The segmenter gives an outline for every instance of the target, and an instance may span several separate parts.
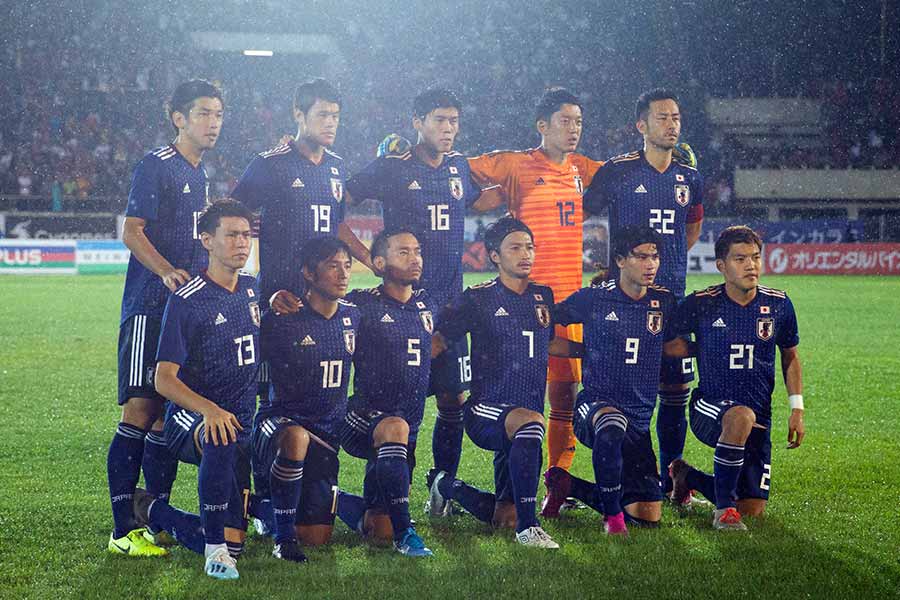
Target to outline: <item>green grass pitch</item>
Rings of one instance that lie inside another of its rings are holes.
[[[120,413],[115,401],[117,323],[122,284],[121,276],[23,277],[0,276],[0,597],[6,598],[420,598],[514,597],[519,598],[849,598],[898,597],[900,586],[900,382],[900,327],[900,277],[768,277],[763,283],[788,290],[798,310],[805,384],[807,438],[800,450],[785,450],[787,406],[780,377],[774,402],[772,494],[766,518],[750,521],[748,534],[723,534],[711,530],[709,511],[680,515],[666,507],[660,530],[636,531],[624,543],[605,539],[599,517],[587,509],[543,525],[563,547],[554,553],[517,547],[510,532],[495,533],[465,515],[434,524],[423,514],[423,475],[430,461],[430,434],[435,414],[433,401],[429,401],[418,450],[419,461],[410,504],[420,532],[436,556],[430,560],[413,560],[367,544],[338,522],[331,546],[310,550],[308,565],[285,564],[270,558],[270,541],[250,534],[238,582],[215,582],[203,576],[201,558],[182,548],[165,559],[135,560],[108,554],[105,549],[111,525],[105,470],[106,451]],[[474,484],[491,489],[490,455],[466,442],[460,475]],[[196,468],[182,464],[172,503],[191,510],[196,507]],[[362,461],[342,456],[341,487],[360,491]],[[686,457],[703,468],[710,468],[712,453],[689,434]],[[579,448],[574,471],[591,478],[589,453]],[[690,278],[689,289],[713,284],[718,278]],[[372,280],[357,276],[356,285],[370,285]]]

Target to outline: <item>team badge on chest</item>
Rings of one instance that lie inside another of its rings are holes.
[[[575,176],[574,177],[574,181],[577,193],[580,195],[584,194],[583,193],[583,182],[582,178],[578,175],[577,175]]]
[[[549,326],[551,321],[550,312],[546,304],[538,304],[534,306],[537,319],[540,325],[545,328]]]
[[[259,306],[257,302],[249,302],[248,305],[252,321],[259,328],[261,320],[260,315],[260,310]]]
[[[463,187],[462,178],[458,177],[449,177],[449,185],[451,193],[455,199],[460,200],[463,198],[464,192]]]
[[[341,202],[343,197],[343,183],[341,179],[331,178],[330,181],[332,193],[334,197],[337,202]]]
[[[660,311],[647,311],[647,328],[649,332],[655,335],[659,334],[662,330],[663,326],[663,313]]]
[[[343,330],[343,336],[345,347],[348,353],[352,355],[355,350],[355,330]]]
[[[433,317],[431,311],[422,311],[418,313],[423,326],[430,335],[433,331]]]
[[[679,205],[683,207],[688,205],[690,201],[690,189],[688,185],[675,185],[675,197],[676,201]]]
[[[767,341],[773,337],[774,333],[774,318],[758,318],[757,321],[756,333],[758,338],[764,341]]]

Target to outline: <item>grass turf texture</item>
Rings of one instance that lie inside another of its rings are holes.
[[[714,532],[709,511],[681,515],[666,507],[660,530],[634,530],[625,543],[604,538],[599,516],[586,509],[543,524],[562,547],[559,551],[530,550],[515,545],[511,531],[494,533],[468,516],[453,517],[449,524],[430,522],[421,509],[427,494],[422,480],[430,462],[430,437],[435,415],[433,400],[429,400],[420,438],[410,507],[421,534],[436,554],[432,560],[406,559],[387,549],[371,547],[339,522],[331,546],[309,550],[310,563],[298,566],[271,559],[271,542],[251,533],[237,582],[215,582],[202,574],[202,558],[185,549],[175,549],[168,558],[136,560],[108,554],[105,549],[111,526],[105,467],[107,449],[120,413],[115,401],[117,320],[123,280],[119,277],[0,277],[0,523],[0,598],[160,597],[274,598],[278,597],[383,598],[504,596],[576,598],[585,597],[733,597],[896,597],[900,584],[900,518],[900,446],[897,442],[900,359],[896,334],[900,313],[900,278],[858,277],[766,277],[764,284],[787,289],[798,309],[805,383],[807,439],[799,450],[785,450],[787,407],[780,375],[774,405],[772,497],[765,519],[750,520],[747,534]],[[489,490],[492,484],[490,455],[466,441],[459,475]],[[174,505],[196,510],[196,468],[181,464],[173,496]],[[362,462],[342,454],[341,486],[358,493],[361,487]],[[685,458],[703,468],[711,469],[712,453],[689,434]],[[573,472],[592,479],[589,452],[579,448]],[[718,282],[716,277],[692,277],[688,290]],[[371,285],[372,279],[356,275],[355,286]],[[468,276],[470,285],[484,276]]]

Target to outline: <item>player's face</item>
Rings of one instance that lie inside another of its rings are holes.
[[[299,127],[299,134],[317,146],[331,147],[335,140],[340,118],[340,104],[318,99],[305,114],[295,108],[294,115]]]
[[[725,259],[716,261],[717,268],[724,276],[726,283],[742,291],[747,292],[757,287],[762,268],[761,250],[755,243],[736,243],[731,245]]]
[[[422,274],[423,264],[420,245],[417,239],[412,234],[404,233],[389,237],[386,258],[377,257],[376,260],[384,260],[384,279],[401,285],[410,285],[419,281]]]
[[[186,139],[194,145],[197,149],[204,150],[213,148],[220,134],[224,112],[222,102],[217,98],[201,97],[194,100],[187,115],[177,111],[173,113],[173,122],[179,130],[179,137]]]
[[[577,149],[582,130],[582,113],[579,106],[572,104],[563,104],[559,110],[551,115],[550,121],[538,121],[538,129],[543,138],[543,143],[546,148],[562,153],[572,153]]]
[[[492,254],[496,257],[501,272],[509,276],[520,279],[527,279],[531,272],[535,255],[535,248],[532,238],[527,232],[521,231],[509,233],[501,242],[499,255],[496,251]]]
[[[459,111],[454,107],[438,108],[429,113],[424,120],[416,116],[413,121],[413,126],[419,133],[421,142],[427,145],[435,152],[448,152],[452,149],[455,138],[459,131]]]
[[[304,275],[310,287],[322,296],[331,300],[342,298],[346,295],[349,283],[352,260],[344,251],[339,251],[333,256],[323,261],[319,262],[313,275],[304,270]]]
[[[636,285],[644,287],[653,283],[659,267],[660,261],[659,252],[656,245],[651,243],[647,243],[634,247],[625,258],[618,257],[616,261],[621,273],[622,278]]]
[[[231,269],[240,269],[244,267],[250,252],[252,238],[250,224],[246,219],[239,217],[222,217],[214,235],[206,233],[201,233],[201,239],[204,246],[210,253],[210,259],[218,262]]]
[[[677,143],[680,135],[681,123],[678,104],[673,100],[665,99],[651,102],[646,121],[639,121],[637,127],[644,137],[646,142],[664,150],[671,150]]]

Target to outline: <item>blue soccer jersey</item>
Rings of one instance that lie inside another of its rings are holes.
[[[199,241],[197,218],[208,202],[208,179],[201,163],[195,167],[182,156],[173,145],[167,145],[147,154],[134,168],[126,212],[126,217],[137,217],[147,222],[143,232],[156,250],[174,267],[195,275],[208,265],[208,254]],[[132,254],[128,263],[121,310],[121,323],[137,314],[161,316],[169,293],[161,278],[149,270]]]
[[[418,287],[425,288],[436,305],[442,306],[463,290],[462,259],[464,248],[464,229],[466,209],[478,199],[482,190],[471,178],[468,160],[457,152],[446,153],[440,165],[435,168],[424,163],[410,151],[400,155],[390,155],[376,159],[347,181],[347,190],[357,200],[372,199],[382,203],[384,226],[390,229],[401,227],[411,229],[421,244],[424,263],[422,276]]]
[[[554,302],[551,288],[530,282],[524,293],[519,294],[509,289],[498,279],[468,288],[441,311],[437,329],[448,341],[463,339],[466,333],[471,333],[472,345],[472,370],[471,398],[483,402],[512,405],[543,413],[547,373],[548,347],[554,333],[550,310]]]
[[[794,307],[784,291],[758,286],[756,298],[745,306],[740,306],[726,295],[724,283],[691,294],[679,305],[669,331],[670,336],[694,334],[698,346],[699,392],[704,399],[712,401],[728,400],[754,409],[759,424],[769,426],[771,419],[771,396],[774,391],[776,346],[783,349],[792,348],[800,343]]]
[[[357,346],[354,356],[354,396],[368,409],[401,414],[409,425],[411,432],[417,431],[422,419],[429,380],[431,339],[433,333],[434,305],[424,290],[417,290],[407,303],[400,303],[383,292],[383,286],[350,292],[345,298],[358,306],[361,316]]]
[[[337,313],[327,319],[307,305],[301,304],[299,312],[279,315],[270,310],[263,315],[261,328],[262,356],[268,362],[271,384],[268,397],[261,400],[258,420],[276,416],[289,418],[303,425],[335,447],[339,444],[339,434],[347,408],[347,393],[360,318],[359,310],[355,305],[339,300]]]
[[[323,235],[336,235],[338,226],[344,219],[343,186],[343,159],[326,149],[318,165],[302,155],[293,141],[260,154],[253,159],[233,190],[232,196],[260,214],[259,248],[260,264],[260,287],[265,303],[277,290],[286,289],[300,296],[305,286],[297,260],[298,251],[304,242],[311,238]]]
[[[614,280],[577,291],[554,308],[554,318],[559,324],[584,323],[583,393],[589,401],[606,401],[620,410],[637,429],[647,431],[656,402],[665,329],[675,307],[674,295],[663,287],[650,286],[642,299],[635,300],[625,294]]]
[[[258,288],[252,276],[240,274],[235,292],[224,289],[202,273],[171,294],[165,309],[156,360],[180,364],[178,378],[193,391],[235,415],[244,428],[244,435],[249,435],[255,408],[257,381],[260,317]]]
[[[650,226],[660,233],[664,243],[660,250],[661,262],[654,282],[669,289],[679,298],[684,296],[687,264],[686,224],[702,220],[703,179],[697,170],[674,160],[665,172],[660,173],[646,159],[642,150],[609,159],[596,173],[584,197],[584,209],[595,215],[608,208],[610,239],[615,240],[618,230],[627,226]]]

